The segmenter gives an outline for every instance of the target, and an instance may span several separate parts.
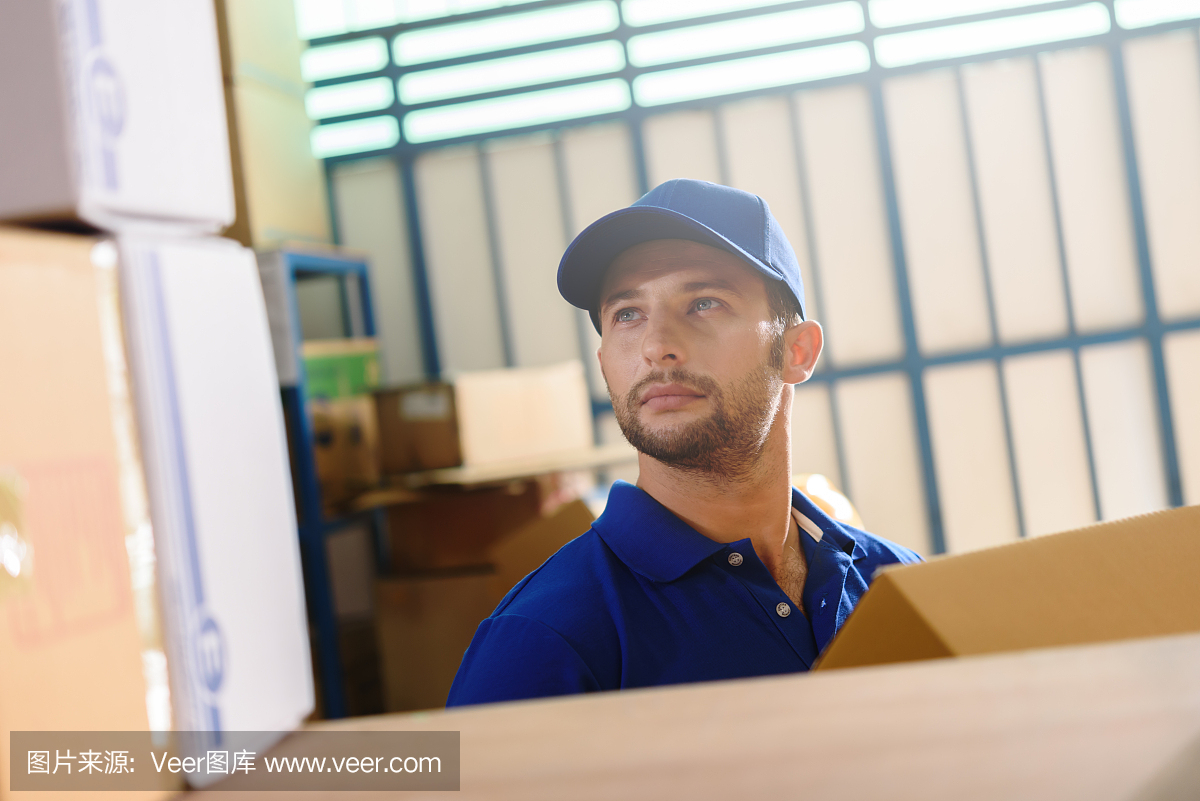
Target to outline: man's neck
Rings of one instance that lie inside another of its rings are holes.
[[[724,543],[750,538],[757,554],[773,575],[782,562],[791,526],[791,503],[789,415],[785,413],[777,416],[758,457],[746,474],[738,476],[715,476],[671,467],[643,454],[639,454],[639,476],[636,485],[697,531],[712,540]]]

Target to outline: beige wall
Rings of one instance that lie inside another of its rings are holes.
[[[843,369],[890,364],[896,368],[799,388],[795,407],[793,468],[824,473],[847,490],[870,529],[929,554],[932,548],[913,392],[923,394],[946,546],[965,550],[1084,524],[1163,507],[1168,502],[1149,342],[1135,338],[1070,350],[1061,338],[1130,328],[1145,318],[1111,58],[1103,47],[1087,47],[886,78],[882,88],[883,120],[878,120],[867,87],[852,83],[651,116],[641,129],[649,184],[680,176],[719,181],[758,192],[768,201],[795,247],[804,271],[810,311],[826,328],[825,368]],[[594,398],[606,397],[593,363],[598,340],[586,319],[559,298],[553,280],[563,246],[586,224],[638,195],[632,132],[619,121],[429,152],[416,159],[417,196],[441,359],[446,370],[501,366],[544,364],[579,355],[590,368]],[[1200,60],[1194,31],[1131,40],[1123,50],[1158,309],[1165,320],[1200,316]],[[403,233],[375,238],[346,224],[381,192],[399,203],[394,175],[367,177],[380,167],[344,168],[332,176],[344,234],[375,255],[376,290],[387,368],[398,376],[414,375],[417,351],[410,269]],[[1194,332],[1167,337],[1167,377],[1186,501],[1200,503],[1200,346]],[[880,122],[888,134],[917,349],[945,363],[925,370],[917,387],[898,366],[906,348],[879,150]],[[953,355],[989,347],[1041,342],[1047,347],[997,359],[959,360]],[[610,418],[600,427],[602,440],[620,436]]]

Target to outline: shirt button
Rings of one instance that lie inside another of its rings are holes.
[[[788,617],[791,613],[791,609],[790,605],[784,602],[782,602],[777,605],[776,610],[777,614],[782,618]]]
[[[731,552],[728,557],[729,564],[736,567],[742,564],[744,560],[741,554],[736,552]]]

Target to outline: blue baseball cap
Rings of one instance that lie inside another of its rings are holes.
[[[628,207],[608,214],[590,225],[573,240],[564,253],[558,269],[558,286],[563,297],[574,306],[589,311],[597,332],[601,329],[598,313],[599,297],[607,269],[618,255],[629,248],[647,241],[662,239],[685,239],[718,248],[740,257],[766,277],[786,284],[798,303],[804,318],[804,293],[799,265],[793,250],[765,201],[757,195],[722,185],[691,179],[674,179],[659,185]]]

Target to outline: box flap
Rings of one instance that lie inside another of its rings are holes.
[[[903,644],[878,635],[878,630],[910,614],[891,607],[911,609],[923,626],[927,626],[954,656],[1167,635],[1200,630],[1200,585],[1195,578],[1200,559],[1200,507],[1192,506],[1133,517],[887,571],[873,585],[828,650],[825,667],[869,663],[848,661],[848,654],[869,653],[874,663],[904,661],[911,658]],[[870,636],[877,639],[870,647],[853,642]]]
[[[894,575],[904,569],[895,569],[880,573],[816,666],[818,670],[940,658],[954,655],[899,587]]]

